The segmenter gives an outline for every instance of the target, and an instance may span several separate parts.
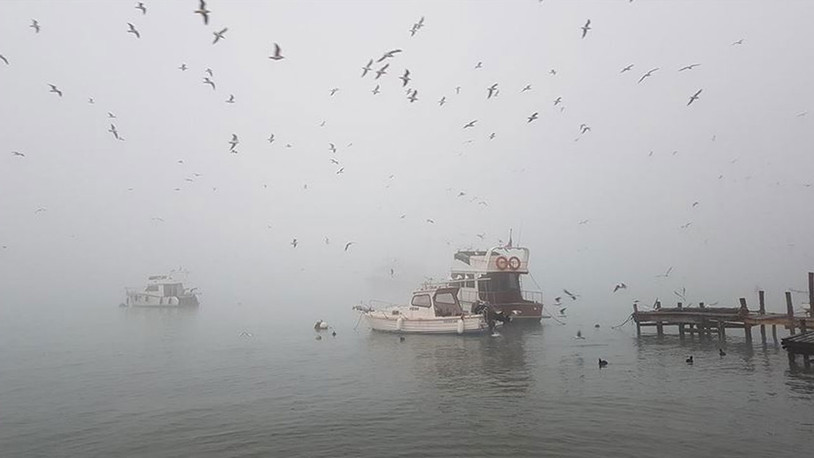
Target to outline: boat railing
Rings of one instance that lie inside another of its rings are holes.
[[[495,304],[515,302],[522,300],[534,302],[542,304],[543,299],[543,295],[541,291],[518,290],[512,291],[495,291],[497,292],[483,291],[480,292],[470,289],[460,290],[459,297],[459,301],[467,303],[472,303],[478,300],[484,301]]]

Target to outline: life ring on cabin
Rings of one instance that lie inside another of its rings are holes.
[[[496,259],[495,263],[496,267],[501,270],[505,270],[508,266],[509,262],[506,257],[502,256],[500,256]]]
[[[508,265],[511,270],[517,270],[519,269],[521,265],[521,261],[518,257],[514,256],[512,256],[508,261]]]

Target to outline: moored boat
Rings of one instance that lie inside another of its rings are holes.
[[[480,302],[486,302],[496,311],[512,316],[513,321],[519,320],[536,322],[545,317],[541,291],[524,290],[521,285],[521,275],[528,275],[529,249],[509,246],[497,246],[486,250],[457,251],[454,256],[450,285],[457,285],[460,289],[460,302],[463,308],[471,310]]]
[[[402,333],[457,334],[479,333],[491,329],[484,313],[473,313],[465,311],[459,303],[457,286],[425,284],[422,288],[414,292],[410,304],[392,306],[381,309],[373,309],[369,307],[358,306],[353,308],[361,311],[371,328],[378,331]]]
[[[199,302],[196,292],[197,288],[186,289],[183,282],[171,275],[155,275],[148,277],[148,281],[147,285],[144,289],[132,288],[126,288],[126,297],[125,306],[142,307],[175,307],[198,306]]]

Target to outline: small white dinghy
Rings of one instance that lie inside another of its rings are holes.
[[[379,331],[403,333],[452,334],[478,333],[487,331],[489,327],[484,315],[464,312],[457,297],[459,288],[454,286],[425,284],[422,288],[414,292],[410,304],[406,306],[392,306],[380,310],[361,306],[353,307],[360,310],[372,329]]]

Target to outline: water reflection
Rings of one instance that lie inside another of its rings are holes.
[[[398,357],[401,363],[408,365],[410,373],[415,375],[421,384],[428,384],[445,393],[456,393],[464,389],[481,394],[491,393],[506,396],[526,393],[533,383],[526,354],[526,340],[541,338],[542,327],[521,327],[507,326],[500,330],[498,336],[483,335],[473,336],[441,335],[406,335],[403,343],[396,334],[370,332],[369,340],[371,348],[385,348],[390,357]]]

